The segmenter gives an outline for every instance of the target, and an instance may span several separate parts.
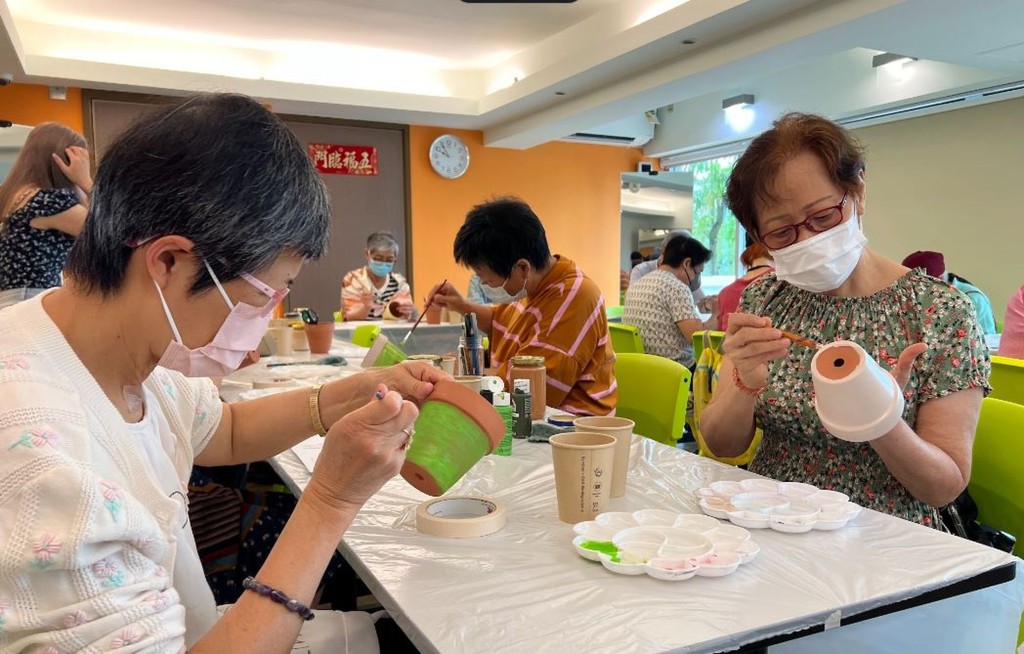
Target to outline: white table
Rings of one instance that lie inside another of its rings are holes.
[[[485,495],[505,501],[509,509],[508,525],[499,533],[479,539],[453,540],[425,536],[415,531],[415,509],[426,497],[397,476],[366,504],[338,549],[422,652],[677,652],[760,651],[769,644],[772,652],[1012,652],[1024,597],[1024,566],[1015,557],[867,509],[843,530],[793,535],[757,529],[752,538],[763,548],[758,558],[729,577],[670,582],[616,575],[578,557],[571,547],[571,527],[557,520],[549,445],[515,441],[512,457],[487,456],[449,494]],[[699,512],[692,491],[715,480],[751,477],[748,472],[635,437],[626,497],[612,500],[610,509],[664,508],[684,512]],[[310,476],[306,468],[291,450],[272,461],[294,492],[301,493]]]

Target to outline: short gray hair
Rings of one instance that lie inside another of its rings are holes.
[[[372,252],[394,251],[397,256],[399,249],[399,245],[396,239],[390,232],[382,231],[371,233],[367,239],[367,249]]]
[[[223,282],[235,279],[242,273],[257,273],[286,251],[312,260],[324,256],[329,244],[330,210],[326,188],[302,145],[283,122],[250,97],[233,94],[203,94],[147,112],[113,142],[98,169],[86,222],[69,255],[68,274],[86,289],[110,296],[121,288],[134,248],[148,239],[177,234],[193,241],[195,253],[205,259]],[[212,286],[212,279],[201,265],[190,291],[196,293]]]

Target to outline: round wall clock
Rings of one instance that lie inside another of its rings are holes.
[[[465,143],[457,136],[450,134],[443,134],[435,139],[430,146],[429,155],[431,165],[437,174],[448,179],[454,179],[464,175],[469,165],[469,151]]]

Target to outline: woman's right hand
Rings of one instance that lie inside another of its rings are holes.
[[[756,389],[764,387],[768,379],[768,362],[783,357],[788,353],[791,342],[782,336],[781,331],[772,327],[770,318],[737,312],[729,314],[727,328],[722,350],[736,370],[745,386]]]
[[[380,383],[376,393],[365,406],[350,413],[334,423],[329,430],[306,492],[312,494],[329,506],[340,509],[348,508],[357,510],[389,480],[399,472],[403,464],[410,437],[402,429],[410,430],[418,415],[418,409],[412,402],[403,400],[401,395]]]
[[[442,307],[447,307],[463,314],[467,313],[467,303],[451,282],[445,282],[444,284],[434,285],[428,294],[425,301],[425,306],[429,306],[433,302]]]

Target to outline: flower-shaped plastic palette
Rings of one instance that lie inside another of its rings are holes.
[[[843,527],[860,512],[861,507],[851,501],[847,495],[835,491],[823,490],[809,484],[793,482],[779,482],[767,479],[749,479],[741,481],[719,481],[697,491],[700,508],[706,515],[731,522],[738,526],[749,529],[768,528],[785,533],[803,533],[813,530],[834,530]]]
[[[668,511],[651,509],[632,512],[611,512],[600,514],[592,521],[578,523],[574,527],[575,537],[572,542],[578,554],[588,560],[599,562],[611,572],[626,575],[646,575],[666,581],[681,581],[697,576],[713,577],[729,575],[741,565],[754,559],[760,550],[746,529],[722,524],[711,518],[697,514],[680,514]]]

